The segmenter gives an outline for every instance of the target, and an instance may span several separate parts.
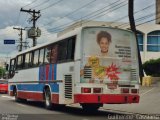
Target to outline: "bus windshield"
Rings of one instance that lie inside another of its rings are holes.
[[[81,65],[81,83],[105,83],[116,82],[120,84],[124,83],[122,84],[138,83],[139,78],[138,73],[138,64],[137,49],[136,40],[134,35],[132,32],[119,29],[109,28],[100,28],[96,27],[98,28],[87,28],[83,29],[82,36],[83,52],[82,57],[83,59]]]

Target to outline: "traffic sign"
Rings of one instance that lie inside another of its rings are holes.
[[[4,44],[15,44],[15,40],[4,40]]]

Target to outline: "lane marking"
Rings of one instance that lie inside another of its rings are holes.
[[[140,94],[141,97],[148,93],[154,89],[156,88],[153,88],[145,92]]]
[[[15,98],[10,96],[3,95],[0,97],[12,99],[15,100]]]

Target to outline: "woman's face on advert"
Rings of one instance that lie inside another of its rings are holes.
[[[107,53],[108,51],[109,46],[109,42],[107,38],[106,37],[102,37],[99,43],[101,50],[102,53]]]

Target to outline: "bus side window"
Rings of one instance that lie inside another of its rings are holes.
[[[17,69],[22,69],[23,62],[23,58],[21,54],[20,56],[17,57]]]
[[[50,63],[50,59],[51,51],[51,47],[49,46],[48,45],[45,49],[45,53],[44,62],[45,64]]]
[[[33,65],[33,67],[38,66],[39,54],[39,50],[37,50],[35,51],[34,52]]]
[[[10,62],[9,75],[9,77],[13,77],[15,73],[15,58],[13,59],[11,59]]]
[[[30,53],[26,53],[28,54],[25,54],[25,62],[24,66],[25,68],[29,68],[30,57]]]
[[[51,59],[50,58],[51,62],[52,63],[54,63],[52,64],[57,63],[57,55],[58,49],[58,45],[53,45],[51,51],[51,57],[50,55]]]
[[[39,60],[39,65],[42,65],[44,60],[44,49],[40,49]]]
[[[68,41],[67,52],[67,60],[74,60],[74,56],[75,48],[75,38],[77,37],[72,37],[74,38],[70,38]]]
[[[67,40],[62,40],[64,41],[59,42],[58,47],[58,62],[65,62],[67,57]]]

